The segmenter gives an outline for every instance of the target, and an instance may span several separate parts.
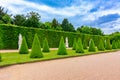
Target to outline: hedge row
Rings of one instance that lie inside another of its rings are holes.
[[[18,26],[7,24],[0,24],[0,49],[17,49],[18,47],[18,37],[20,33],[24,36],[25,36],[28,46],[28,48],[31,48],[33,40],[35,33],[37,33],[40,41],[41,42],[41,46],[43,46],[43,42],[45,38],[47,38],[49,45],[50,48],[55,48],[59,46],[59,42],[62,35],[63,36],[65,40],[65,37],[69,37],[68,38],[69,47],[72,47],[74,39],[74,38],[78,39],[80,37],[82,39],[82,43],[84,39],[85,40],[87,44],[88,45],[89,45],[89,41],[92,37],[94,41],[96,46],[98,45],[98,42],[100,38],[103,38],[104,41],[104,37],[95,35],[82,34],[78,33],[68,32],[58,31],[46,30],[35,28],[20,27]]]

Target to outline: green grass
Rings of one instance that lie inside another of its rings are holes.
[[[117,51],[117,49],[115,50],[110,50],[102,51],[92,52],[88,52],[88,49],[87,51],[86,49],[84,54],[79,53],[75,53],[75,50],[68,49],[68,51],[67,49],[68,55],[57,55],[57,50],[52,50],[48,53],[43,53],[44,57],[43,58],[39,58],[33,59],[29,57],[30,55],[31,54],[26,54],[12,53],[3,53],[1,54],[2,58],[2,62],[0,62],[0,67],[5,66],[16,64],[18,64],[32,62],[40,61],[49,60],[57,59],[69,57],[81,56],[95,54],[106,52]]]

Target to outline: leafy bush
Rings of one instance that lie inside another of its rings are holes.
[[[21,46],[19,52],[21,54],[28,54],[29,53],[28,48],[25,37],[23,37]]]
[[[0,53],[0,63],[2,61],[2,57]]]
[[[115,40],[113,40],[112,43],[112,49],[117,49],[117,45]]]
[[[87,49],[87,43],[85,39],[83,42],[83,48],[86,49]]]
[[[43,46],[43,50],[41,51],[46,52],[50,52],[48,42],[46,38],[44,40]]]
[[[99,51],[104,51],[105,50],[104,45],[104,43],[102,39],[100,39],[98,47],[97,47]]]
[[[30,57],[31,58],[42,58],[43,56],[41,49],[40,43],[38,37],[36,33],[33,41],[31,54]]]
[[[74,38],[73,46],[72,49],[75,50],[76,48],[76,38]]]
[[[118,42],[118,49],[120,49],[120,39]]]
[[[110,41],[107,37],[105,45],[106,50],[111,50],[112,48],[111,43],[110,45]]]
[[[76,44],[76,53],[84,53],[84,51],[81,39],[79,37],[78,40]]]
[[[67,55],[67,51],[66,48],[63,37],[62,36],[59,44],[59,46],[57,54],[60,55]]]
[[[96,50],[96,48],[93,40],[91,38],[89,45],[89,51],[91,52],[95,52]]]

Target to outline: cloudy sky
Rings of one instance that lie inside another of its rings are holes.
[[[17,14],[25,14],[31,11],[33,11],[38,12],[41,16],[41,21],[45,22],[46,21],[50,21],[54,18],[56,18],[61,24],[61,22],[64,18],[68,18],[68,19],[75,27],[76,28],[82,25],[87,25],[95,27],[100,28],[104,31],[105,34],[107,34],[111,33],[115,31],[120,31],[120,0],[0,0],[0,6],[4,7],[8,9],[9,13],[14,15]]]

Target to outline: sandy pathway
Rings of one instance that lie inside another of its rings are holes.
[[[120,80],[120,51],[117,52],[109,53],[94,55],[87,56],[63,59],[48,61],[39,62],[26,64],[16,65],[3,68],[0,69],[0,80]]]

